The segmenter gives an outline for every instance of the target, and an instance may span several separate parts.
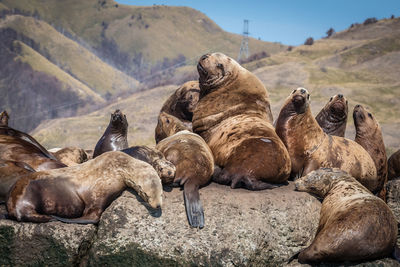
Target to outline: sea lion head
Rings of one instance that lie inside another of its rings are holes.
[[[206,54],[201,57],[198,62],[197,69],[199,74],[200,94],[200,98],[206,95],[220,87],[227,84],[234,79],[238,72],[241,67],[236,61],[229,57],[221,53],[212,53],[210,54]]]
[[[288,97],[285,102],[281,110],[281,114],[283,112],[287,114],[287,117],[298,114],[302,114],[306,111],[309,106],[310,102],[310,94],[309,94],[307,89],[303,88],[300,87],[292,91],[292,92]]]
[[[199,99],[200,92],[199,83],[198,81],[189,81],[182,85],[183,86],[179,89],[178,96],[178,100],[176,104],[176,109],[181,111],[183,118],[191,121],[193,116],[193,112],[196,106]]]
[[[379,126],[379,124],[374,116],[369,112],[361,105],[356,105],[354,108],[353,113],[353,117],[357,136],[362,136],[369,135],[374,132]]]
[[[111,114],[110,124],[114,127],[113,128],[122,130],[126,130],[128,126],[128,121],[127,123],[126,115],[122,113],[118,108],[114,113]]]
[[[158,123],[155,130],[155,135],[156,143],[157,143],[165,138],[183,130],[187,130],[191,131],[191,129],[180,120],[174,116],[166,113],[165,112],[161,112],[158,119]]]
[[[345,119],[347,118],[348,110],[348,102],[345,97],[341,94],[337,94],[339,95],[332,96],[329,101],[325,106],[324,108],[328,113],[330,118],[336,121],[340,121]]]
[[[164,158],[166,157],[162,157],[162,158],[155,160],[155,164],[156,168],[155,168],[161,179],[163,183],[171,183],[173,180],[175,176],[176,169],[174,164],[169,161]]]
[[[8,126],[9,115],[8,114],[6,110],[4,110],[4,111],[0,113],[0,125],[4,126]]]
[[[333,182],[343,178],[344,177],[351,177],[347,173],[337,168],[321,168],[311,172],[305,176],[300,178],[295,181],[295,190],[299,191],[308,192],[316,195],[323,198],[329,191],[332,187]]]

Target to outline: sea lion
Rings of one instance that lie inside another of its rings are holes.
[[[126,117],[126,115],[122,113],[118,108],[112,115],[111,113],[111,118],[109,124],[104,133],[97,143],[94,150],[93,157],[94,158],[100,155],[105,152],[110,151],[116,151],[128,148],[127,134],[128,128],[128,123]]]
[[[299,263],[318,263],[318,262],[371,260],[389,256],[394,250],[398,251],[396,244],[397,235],[398,231],[397,226],[397,222],[392,212],[386,204],[380,199],[373,195],[352,176],[338,169],[319,169],[295,181],[295,190],[309,192],[323,198],[318,230],[314,239],[311,245],[299,253],[298,257]]]
[[[339,95],[332,96],[329,101],[318,114],[315,118],[318,123],[321,127],[325,133],[332,135],[343,137],[345,136],[345,132],[346,128],[348,112],[348,102],[342,94],[337,94]]]
[[[388,167],[386,151],[383,139],[381,127],[375,117],[362,106],[360,105],[355,105],[353,112],[353,117],[354,123],[356,130],[355,142],[361,145],[370,155],[374,162],[377,172],[377,176],[380,190],[382,190],[379,194],[380,197],[385,200],[386,191],[385,186],[387,182],[387,173]]]
[[[105,208],[128,187],[132,188],[153,208],[159,208],[162,204],[162,188],[161,181],[153,167],[145,162],[135,159],[124,153],[117,151],[105,153],[94,159],[76,166],[31,173],[20,178],[11,189],[6,204],[9,217],[18,221],[35,222],[47,222],[55,219],[70,223],[97,223]]]
[[[61,162],[68,166],[72,166],[80,164],[88,160],[88,157],[84,149],[76,147],[66,147],[61,149],[60,149],[55,152],[53,152],[53,155]]]
[[[206,142],[212,151],[216,165],[222,168],[220,174],[214,177],[214,181],[223,184],[231,184],[231,188],[242,187],[252,190],[259,190],[277,187],[273,183],[286,183],[290,173],[290,158],[285,146],[276,134],[272,125],[272,115],[267,90],[259,79],[253,74],[242,67],[234,60],[221,53],[202,55],[197,66],[199,74],[200,90],[200,98],[193,114],[193,131],[201,136]]]
[[[181,120],[176,117],[165,112],[161,112],[159,115],[158,119],[158,123],[155,129],[155,136],[156,144],[160,141],[167,137],[171,135],[172,131],[174,133],[185,130],[192,131],[192,127],[182,122],[182,120]]]
[[[8,126],[9,116],[6,110],[4,110],[4,111],[0,113],[0,125],[7,126]]]
[[[365,149],[354,141],[342,137],[327,135],[322,129],[312,115],[310,107],[310,95],[305,88],[297,88],[291,93],[286,100],[281,110],[276,123],[276,131],[278,135],[282,140],[289,152],[292,165],[292,176],[304,176],[312,171],[323,167],[330,168],[338,168],[347,172],[374,193],[380,190],[380,182],[376,176],[376,169],[373,161],[371,157]]]
[[[172,182],[175,176],[175,172],[176,170],[174,165],[169,161],[165,157],[162,152],[156,149],[151,148],[146,146],[134,146],[120,151],[123,152],[137,159],[148,163],[153,166],[153,167],[157,172],[159,176],[164,183],[168,183]]]
[[[179,120],[175,117],[175,119],[163,124],[165,128],[170,128],[165,130],[170,136],[162,140],[156,145],[156,149],[160,150],[164,154],[167,159],[175,165],[176,169],[175,179],[173,180],[174,184],[183,185],[184,193],[185,208],[189,224],[193,227],[204,228],[204,213],[202,204],[200,200],[199,192],[199,188],[209,183],[214,170],[214,159],[211,151],[203,139],[198,135],[186,130],[180,131],[172,125]]]
[[[176,90],[164,103],[160,111],[158,122],[155,133],[155,139],[157,144],[161,140],[167,136],[160,134],[160,129],[162,128],[160,116],[163,113],[169,114],[181,120],[181,123],[184,124],[187,129],[191,131],[192,127],[192,122],[193,112],[199,98],[200,89],[199,88],[199,81],[190,81],[185,83]]]
[[[0,125],[0,159],[7,161],[24,162],[37,171],[58,168],[66,167],[66,165],[60,162],[31,136],[27,134],[14,129],[10,127],[4,125]]]
[[[0,203],[5,201],[6,199],[7,194],[14,183],[22,176],[35,171],[32,167],[27,164],[23,162],[19,162],[3,160],[0,160]]]
[[[389,180],[394,179],[400,177],[400,149],[394,153],[389,157],[388,162],[388,178]]]

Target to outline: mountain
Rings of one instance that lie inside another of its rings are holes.
[[[357,104],[365,105],[376,116],[382,127],[385,143],[389,154],[400,147],[398,135],[400,128],[400,77],[397,72],[400,67],[400,18],[381,20],[375,23],[366,25],[360,24],[332,36],[315,41],[313,45],[303,45],[243,65],[262,80],[270,93],[271,102],[274,118],[276,118],[283,102],[293,89],[302,86],[308,88],[311,94],[313,115],[316,115],[333,94],[343,93],[349,102],[349,115],[346,138],[354,139],[354,129],[352,117],[353,107]],[[148,99],[142,95],[150,92],[139,92],[122,102],[116,101],[110,108],[97,111],[97,117],[92,119],[97,120],[96,129],[91,129],[98,134],[86,143],[79,143],[82,147],[91,148],[103,132],[108,123],[109,115],[115,108],[120,108],[127,113],[128,121],[137,125],[147,125],[148,129],[141,126],[140,135],[131,134],[129,138],[131,144],[154,144],[154,128],[157,122],[156,118],[165,98],[177,87],[160,87],[154,90],[154,95],[163,94],[161,98],[150,97],[152,103],[144,106],[141,99]],[[48,147],[74,145],[78,142],[79,138],[74,132],[75,125],[69,125],[67,120],[62,119],[55,121],[50,121],[40,126],[33,132],[34,136]],[[146,110],[146,116],[136,116],[136,112],[128,108],[136,105]],[[65,126],[68,135],[62,134],[61,125]],[[68,119],[79,121],[79,117]],[[49,135],[58,136],[50,140]],[[195,66],[189,67],[195,72]],[[70,141],[62,142],[68,137]]]

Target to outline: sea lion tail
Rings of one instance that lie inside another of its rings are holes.
[[[89,219],[77,218],[64,218],[53,215],[51,215],[51,217],[59,221],[66,223],[84,224],[97,224],[98,222],[98,220]]]
[[[188,220],[190,226],[197,228],[201,228],[200,229],[204,227],[204,214],[202,204],[200,200],[199,193],[199,189],[198,185],[195,185],[189,181],[184,184],[184,192],[183,190],[185,207]]]
[[[396,259],[399,263],[400,261],[400,248],[396,245],[395,245],[392,255],[394,259]]]

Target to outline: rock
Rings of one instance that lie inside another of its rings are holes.
[[[243,189],[233,189],[213,183],[200,190],[200,197],[203,203],[205,215],[205,227],[200,230],[189,227],[184,208],[183,193],[176,187],[170,192],[165,192],[162,215],[152,214],[143,204],[139,204],[136,197],[129,192],[125,192],[122,196],[112,203],[103,214],[98,229],[97,237],[89,253],[88,265],[108,265],[129,263],[136,266],[173,265],[221,265],[225,266],[242,265],[267,265],[284,263],[294,254],[311,243],[317,229],[320,209],[320,202],[315,198],[307,193],[295,192],[292,184],[271,190],[253,192]]]

